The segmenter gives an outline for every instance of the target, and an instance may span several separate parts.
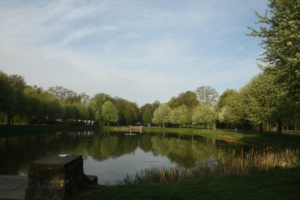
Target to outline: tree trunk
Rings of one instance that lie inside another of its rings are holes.
[[[260,126],[260,132],[263,132],[263,123],[261,121]]]
[[[7,112],[6,120],[6,124],[9,125],[11,125],[11,117],[9,112]]]
[[[276,125],[276,127],[277,133],[282,134],[282,127],[281,120],[277,120]]]
[[[298,132],[297,127],[297,118],[295,116],[294,121],[294,133],[297,133]]]
[[[21,127],[22,123],[22,115],[20,115],[19,118],[19,124]]]
[[[27,116],[28,124],[27,125],[29,126],[31,121],[31,117],[29,115]]]
[[[11,117],[11,125],[14,125],[14,114],[12,114]]]

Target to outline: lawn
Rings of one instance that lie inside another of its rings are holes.
[[[73,199],[77,200],[84,199],[110,199],[108,200],[117,199],[131,199],[129,200],[138,199],[185,199],[189,200],[196,199],[259,199],[270,199],[274,200],[279,199],[299,199],[300,193],[300,163],[299,161],[291,167],[285,168],[278,168],[267,173],[261,173],[244,176],[235,176],[208,177],[198,180],[188,181],[177,183],[167,183],[127,185],[107,186],[101,186],[97,185],[89,187],[87,191],[81,194],[82,186],[80,189],[75,187],[69,193],[67,199]]]

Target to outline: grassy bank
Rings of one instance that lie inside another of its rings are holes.
[[[300,135],[293,135],[285,134],[279,135],[270,133],[266,134],[250,133],[243,133],[230,131],[220,130],[195,129],[191,128],[175,128],[143,127],[143,134],[148,133],[154,133],[167,135],[168,134],[178,134],[179,136],[183,135],[196,136],[198,135],[214,139],[224,140],[230,142],[236,141],[246,143],[250,143],[263,146],[272,146],[277,145],[289,147],[294,148],[299,146],[300,140]],[[18,125],[12,126],[0,125],[0,135],[10,135],[27,134],[46,133],[60,131],[98,131],[109,132],[107,131],[116,132],[129,132],[129,126],[109,126],[111,127],[103,126],[96,126],[74,125],[67,125],[69,126],[61,125],[34,125],[30,126],[24,125],[20,126]]]
[[[73,199],[77,200],[84,199],[110,199],[108,200],[117,199],[129,200],[138,199],[186,199],[188,200],[197,199],[270,199],[274,200],[279,199],[298,199],[300,194],[300,161],[288,168],[278,168],[267,173],[262,173],[252,174],[245,176],[239,176],[235,175],[229,176],[224,176],[206,177],[202,179],[177,183],[147,184],[108,186],[93,186],[86,192],[82,194],[80,188],[74,188],[69,194],[68,199]]]
[[[288,134],[283,134],[279,135],[275,133],[263,133],[263,134],[255,132],[251,133],[251,132],[246,133],[242,132],[238,132],[223,130],[218,129],[218,130],[199,129],[187,128],[172,128],[150,127],[143,127],[143,134],[148,133],[155,133],[167,135],[168,134],[173,134],[195,136],[202,136],[214,139],[224,140],[229,142],[238,141],[236,142],[248,143],[263,146],[283,146],[291,148],[295,148],[299,146],[300,142],[300,135]],[[101,128],[103,131],[124,132],[129,132],[129,126],[113,126],[109,127],[105,126]]]

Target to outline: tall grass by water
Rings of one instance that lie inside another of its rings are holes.
[[[217,158],[212,158],[206,162],[198,162],[196,166],[190,169],[187,169],[183,167],[171,168],[162,168],[154,167],[142,170],[134,175],[126,175],[122,183],[124,184],[157,183],[170,183],[179,182],[187,180],[196,180],[204,177],[215,176],[238,175],[245,175],[263,172],[267,172],[278,167],[284,168],[296,163],[299,156],[298,151],[290,148],[272,150],[272,147],[268,147],[258,150],[251,149],[245,152],[243,148],[239,153],[234,150],[230,152],[219,151]]]

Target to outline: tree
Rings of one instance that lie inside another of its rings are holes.
[[[26,86],[26,84],[24,78],[21,76],[15,74],[9,76],[9,81],[14,90],[16,97],[16,104],[14,107],[14,108],[11,113],[11,119],[12,125],[14,122],[14,116],[17,114],[19,114],[19,122],[21,126],[22,124],[22,116],[25,112],[24,107],[25,109],[25,102],[24,93],[23,93]]]
[[[24,92],[25,102],[26,102],[25,105],[26,105],[24,109],[27,117],[28,125],[30,125],[32,117],[35,115],[37,118],[38,116],[38,110],[40,106],[40,102],[38,93],[37,92],[33,87],[29,86],[25,88]]]
[[[158,125],[162,124],[164,128],[166,126],[164,125],[170,121],[170,116],[171,108],[166,104],[162,104],[154,111],[152,121],[154,124],[158,124]]]
[[[99,93],[95,95],[94,96],[91,100],[93,100],[95,103],[96,107],[93,109],[95,113],[95,119],[100,121],[100,117],[102,112],[102,106],[105,102],[106,101],[111,101],[112,103],[113,99],[110,96],[110,95],[103,93]]]
[[[161,105],[159,101],[155,101],[154,103],[150,104],[148,103],[144,105],[140,108],[140,118],[141,120],[149,125],[150,125],[153,115],[154,111]]]
[[[42,97],[45,104],[45,111],[44,115],[46,118],[49,124],[54,121],[54,120],[63,118],[63,109],[61,104],[59,100],[53,95],[49,93],[46,92],[42,94]]]
[[[186,105],[184,105],[184,104],[180,106],[171,110],[170,119],[170,123],[174,124],[178,124],[179,127],[179,129],[181,124],[186,124],[189,120],[189,111]]]
[[[278,87],[274,83],[275,77],[271,74],[265,72],[258,75],[253,78],[241,91],[241,98],[244,102],[246,106],[245,107],[245,111],[247,115],[247,119],[254,125],[260,125],[260,131],[263,131],[263,123],[275,121],[277,125],[277,131],[281,134],[281,124],[283,119],[286,114],[285,108],[287,108],[286,99],[287,91],[282,88]]]
[[[102,117],[105,122],[107,122],[107,123],[109,127],[110,122],[116,123],[118,120],[118,111],[116,107],[115,107],[111,101],[106,101],[102,106]]]
[[[150,108],[147,108],[143,114],[143,122],[147,123],[147,124],[151,123],[152,115],[153,117],[152,112]]]
[[[223,92],[220,96],[216,105],[216,111],[219,111],[230,102],[227,101],[229,101],[229,97],[237,91],[233,89],[227,89],[227,90]]]
[[[263,16],[256,12],[257,17],[259,19],[257,23],[262,25],[259,30],[248,27],[251,31],[250,36],[259,37],[263,39],[260,45],[265,51],[260,59],[268,64],[262,68],[263,70],[273,74],[275,78],[274,84],[276,84],[278,88],[283,88],[287,91],[290,109],[293,116],[294,114],[295,128],[295,132],[297,129],[297,118],[299,118],[300,102],[300,43],[299,39],[300,25],[300,0],[269,0],[269,5],[268,3],[270,17],[267,10]]]
[[[200,104],[193,110],[192,121],[194,125],[201,124],[203,124],[209,128],[209,126],[213,124],[214,122],[215,117],[215,113],[214,112],[209,104]]]
[[[17,100],[15,91],[9,80],[9,77],[4,73],[0,71],[0,111],[6,113],[7,125],[11,125],[11,114],[16,106],[17,104]]]
[[[190,91],[186,91],[188,92],[183,92],[178,95],[178,97],[172,97],[172,98],[168,103],[168,104],[171,108],[175,108],[181,106],[181,105],[185,105],[189,108],[193,108],[198,105],[197,97],[195,93]]]
[[[133,121],[138,119],[138,108],[136,104],[136,103],[127,102],[127,104],[125,108],[124,115],[124,117],[127,122],[127,124],[132,124]]]
[[[207,104],[213,106],[217,103],[218,97],[219,96],[216,90],[213,88],[209,86],[201,86],[197,88],[195,92],[197,96],[200,103],[203,104]]]
[[[96,107],[97,109],[96,102],[92,99],[88,101],[85,105],[87,112],[87,119],[92,120],[97,119],[97,117],[99,118],[100,116],[96,116]]]
[[[226,90],[220,97],[218,102],[216,106],[217,117],[220,123],[225,123],[228,129],[228,125],[234,125],[240,124],[242,125],[247,122],[246,118],[245,109],[246,105],[245,105],[241,95],[240,94],[240,93],[234,90]]]

